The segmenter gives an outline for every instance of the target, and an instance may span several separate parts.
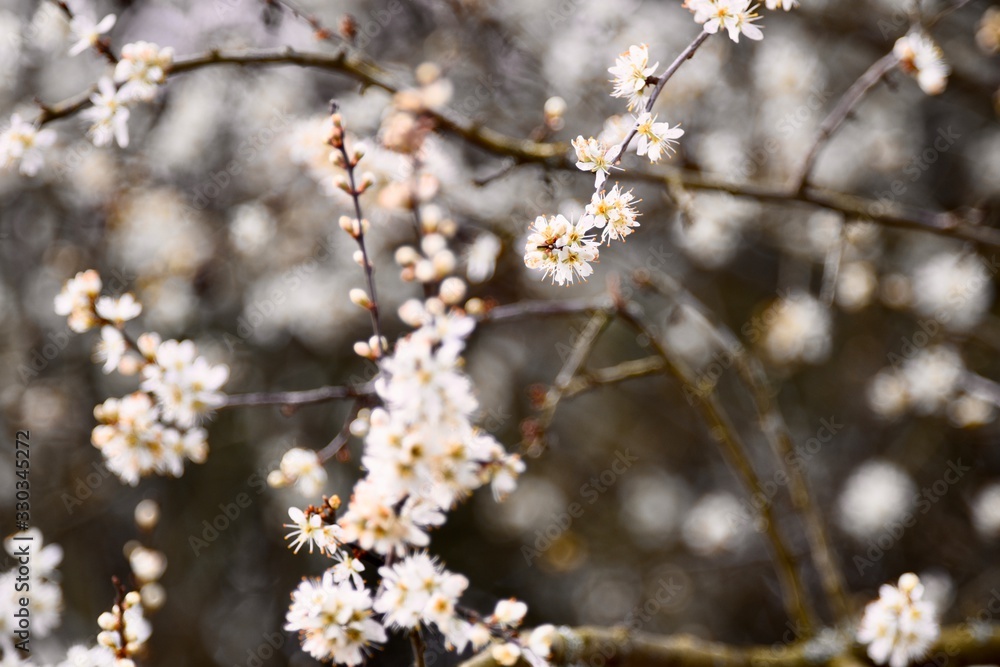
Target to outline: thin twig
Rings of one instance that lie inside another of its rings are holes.
[[[619,667],[857,667],[870,664],[863,646],[848,643],[827,654],[822,654],[810,649],[809,642],[739,647],[687,635],[666,636],[628,630],[624,628],[579,627],[575,628],[561,628],[553,646],[552,664],[613,664]],[[996,664],[1000,658],[1000,625],[986,624],[975,629],[969,624],[944,627],[940,636],[929,649],[927,662],[940,667],[957,667],[979,664]],[[461,667],[499,667],[487,651],[462,663]]]
[[[800,195],[806,189],[816,160],[821,150],[864,96],[890,71],[899,63],[898,59],[892,51],[871,65],[842,96],[834,108],[821,124],[818,135],[807,154],[803,163],[793,181],[793,192]]]
[[[655,170],[633,167],[619,175],[619,179],[666,183],[672,179],[688,188],[723,192],[764,202],[787,204],[807,204],[839,212],[847,216],[891,227],[921,231],[968,241],[987,248],[1000,249],[1000,229],[980,226],[981,215],[974,211],[964,214],[929,210],[905,205],[898,202],[884,202],[826,189],[807,187],[800,192],[792,191],[785,185],[732,182],[696,171],[667,166]],[[215,50],[204,54],[177,59],[167,73],[177,74],[220,64],[251,65],[296,65],[339,72],[364,84],[395,93],[399,88],[382,78],[380,69],[373,63],[343,49],[333,54],[310,53],[284,48],[228,52]],[[424,115],[432,119],[438,128],[492,154],[513,159],[515,165],[536,163],[560,170],[578,171],[573,161],[567,158],[570,145],[562,142],[540,142],[516,139],[482,126],[449,110],[424,110]],[[41,111],[35,122],[41,125],[72,115],[91,105],[90,98],[96,88],[92,87],[57,104],[40,106]]]
[[[298,406],[338,400],[353,399],[372,396],[375,392],[373,382],[362,385],[352,386],[327,386],[301,391],[263,392],[229,395],[220,409],[235,407],[258,406]]]
[[[565,389],[563,398],[569,398],[598,387],[618,384],[630,380],[660,374],[664,369],[664,361],[658,356],[650,356],[644,358],[626,361],[607,368],[580,371]]]
[[[708,307],[677,281],[664,273],[653,273],[639,282],[675,302],[686,306],[699,316],[712,333],[717,345],[727,352],[733,358],[739,377],[751,395],[762,431],[770,442],[780,466],[789,480],[788,487],[793,507],[800,515],[805,526],[810,555],[817,570],[828,602],[838,621],[846,622],[850,615],[843,575],[820,511],[811,494],[805,473],[800,466],[793,463],[797,459],[791,434],[778,404],[772,397],[774,393],[762,365],[757,357],[749,352],[732,330],[718,319]],[[707,389],[699,385],[694,387],[695,393]]]
[[[778,522],[771,505],[767,503],[761,510],[765,530],[773,551],[775,568],[778,578],[785,608],[791,619],[808,634],[817,626],[813,611],[809,608],[804,586],[798,571],[798,559],[786,543],[778,528]],[[754,498],[767,498],[761,481],[748,458],[746,445],[733,426],[725,410],[714,394],[710,392],[694,392],[698,408],[710,431],[712,438],[718,442],[726,459],[742,482],[750,496]],[[694,386],[693,373],[661,343],[645,322],[635,303],[622,303],[618,305],[618,315],[638,333],[643,335],[649,341],[648,345],[663,359],[667,373],[685,386]]]
[[[591,353],[600,335],[611,322],[611,318],[607,312],[600,310],[593,314],[587,324],[574,341],[571,349],[553,383],[546,393],[536,417],[530,421],[531,428],[527,430],[523,448],[528,455],[537,456],[546,446],[546,434],[554,418],[558,405],[566,393],[572,381]]]
[[[346,172],[350,190],[349,194],[353,201],[355,217],[357,223],[355,239],[361,252],[363,266],[370,302],[367,308],[370,314],[371,322],[379,355],[388,352],[387,345],[383,338],[381,331],[379,303],[374,277],[374,268],[366,248],[365,239],[365,224],[360,201],[361,191],[358,186],[356,171],[358,160],[347,151],[346,140],[341,129],[335,120],[335,132],[340,132],[339,138],[334,139],[333,147],[338,149],[344,161],[343,167]],[[339,118],[334,108],[334,118]]]
[[[423,640],[421,636],[419,626],[410,631],[410,637],[411,645],[414,657],[414,667],[425,667],[425,657],[424,655],[425,649]]]

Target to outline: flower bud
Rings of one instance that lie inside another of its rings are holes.
[[[374,305],[366,291],[360,288],[352,288],[349,293],[349,297],[352,303],[367,310],[371,310]]]

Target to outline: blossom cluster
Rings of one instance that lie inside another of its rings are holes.
[[[420,624],[436,626],[459,652],[473,640],[475,625],[459,616],[456,602],[468,583],[465,578],[448,572],[421,550],[429,544],[428,530],[444,523],[446,512],[475,489],[490,481],[498,499],[511,491],[523,465],[518,456],[507,454],[496,440],[472,424],[477,405],[468,376],[462,372],[460,354],[475,322],[459,310],[448,310],[440,299],[432,298],[426,302],[410,301],[401,308],[401,318],[417,329],[397,343],[394,353],[381,360],[382,374],[374,386],[384,406],[376,408],[353,431],[366,433],[362,464],[368,475],[358,482],[341,517],[333,517],[341,502],[334,496],[323,508],[289,509],[291,546],[297,551],[306,544],[338,561],[319,579],[303,582],[294,596],[286,628],[302,632],[303,647],[315,657],[356,665],[367,646],[385,642],[385,628],[412,628]],[[354,550],[377,560],[399,559],[379,569],[379,593],[373,599],[361,577],[365,566]],[[489,642],[490,633],[479,629],[479,646]]]
[[[879,598],[867,606],[857,634],[858,641],[866,645],[869,657],[878,665],[888,664],[892,667],[903,667],[924,657],[940,631],[934,605],[923,598],[924,588],[918,576],[912,573],[906,573],[900,577],[896,586],[885,584],[880,587]]]
[[[105,146],[115,142],[124,149],[129,143],[128,123],[132,107],[139,103],[152,101],[165,80],[174,57],[173,48],[162,48],[151,42],[140,41],[124,45],[111,73],[100,78],[89,100],[91,106],[80,112],[80,117],[88,123],[87,134],[96,146]],[[35,176],[45,164],[45,152],[55,144],[57,136],[53,130],[41,128],[39,123],[26,121],[20,114],[14,112],[8,125],[0,134],[0,168],[17,168],[24,176]],[[97,22],[86,7],[77,7],[73,11],[69,26],[77,41],[69,49],[70,55],[76,56],[93,47],[110,54],[107,43],[102,36],[114,27],[117,17],[112,13]]]
[[[100,326],[101,338],[94,351],[94,359],[102,363],[105,374],[115,371],[127,376],[141,376],[140,390],[121,398],[110,398],[96,407],[94,413],[99,423],[93,430],[92,441],[105,457],[109,469],[128,484],[136,485],[142,476],[152,474],[181,476],[185,460],[202,463],[207,455],[207,432],[200,426],[226,400],[220,388],[229,377],[226,365],[213,365],[200,355],[192,341],[162,340],[157,333],[144,333],[133,341],[125,331],[125,323],[138,317],[143,307],[129,292],[119,297],[101,296],[102,280],[95,270],[80,272],[67,282],[55,299],[55,313],[67,316],[70,328],[78,334]]]

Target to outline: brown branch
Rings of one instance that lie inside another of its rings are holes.
[[[1000,229],[979,226],[978,214],[963,215],[911,207],[895,202],[882,202],[841,192],[808,186],[799,192],[790,192],[786,185],[736,183],[706,175],[694,170],[667,167],[656,170],[631,168],[618,175],[619,180],[637,180],[664,183],[672,179],[688,188],[718,191],[766,202],[785,204],[807,204],[839,212],[848,216],[890,227],[922,231],[960,239],[994,249],[1000,249]],[[177,59],[168,73],[177,74],[215,65],[297,65],[335,71],[368,85],[394,93],[400,88],[385,79],[375,64],[343,48],[333,54],[300,52],[290,48],[238,51],[212,50],[206,54]],[[540,142],[516,139],[477,124],[448,110],[424,110],[424,114],[433,120],[438,128],[494,155],[512,158],[516,164],[538,163],[551,168],[577,172],[576,166],[566,156],[571,147],[565,142]],[[89,106],[92,88],[55,105],[41,105],[42,110],[35,122],[43,124],[72,115]]]
[[[732,424],[730,418],[713,392],[695,392],[694,396],[700,413],[709,428],[711,437],[720,445],[723,455],[745,487],[749,495],[754,498],[767,498],[763,486],[747,455],[748,448]],[[798,571],[798,559],[788,546],[778,528],[778,521],[771,504],[766,504],[761,509],[764,527],[773,551],[775,569],[777,574],[785,608],[791,619],[809,634],[816,625],[813,611],[809,608],[804,586]],[[694,386],[693,374],[680,359],[664,346],[646,324],[636,304],[620,302],[617,311],[619,317],[649,341],[648,345],[663,359],[667,373],[678,381],[683,386]]]
[[[633,379],[659,374],[664,371],[664,361],[658,356],[650,356],[644,358],[622,362],[611,367],[579,372],[573,380],[565,387],[564,398],[569,398],[597,387],[618,384]]]
[[[600,310],[593,314],[587,324],[575,339],[571,350],[564,362],[552,385],[547,391],[537,416],[529,421],[531,428],[526,430],[523,448],[528,455],[537,456],[546,446],[546,433],[553,420],[560,401],[566,394],[571,382],[592,351],[600,335],[610,323],[612,318],[607,312]]]
[[[235,407],[260,406],[298,406],[338,400],[362,398],[375,395],[374,383],[368,383],[363,385],[349,386],[326,386],[308,390],[276,392],[262,392],[228,395],[225,402],[219,409]]]
[[[802,193],[809,181],[816,159],[824,146],[866,94],[890,71],[899,63],[898,59],[892,51],[870,66],[843,95],[830,113],[821,124],[818,135],[807,154],[803,164],[793,180],[795,193]]]
[[[686,635],[662,636],[620,628],[580,627],[560,629],[571,641],[559,637],[553,644],[553,655],[550,661],[552,665],[587,664],[612,664],[618,667],[841,667],[870,665],[863,647],[849,644],[833,655],[817,655],[809,650],[809,642],[739,647]],[[1000,628],[995,625],[985,625],[980,633],[975,633],[968,624],[943,628],[940,637],[931,648],[925,661],[939,667],[959,667],[978,664],[996,664],[1000,657]],[[464,662],[460,667],[499,667],[487,651]],[[529,664],[523,660],[516,665],[523,667]]]
[[[759,359],[748,351],[733,331],[718,319],[708,307],[677,281],[664,273],[653,273],[637,283],[651,288],[676,303],[685,305],[700,317],[711,332],[718,346],[733,358],[739,377],[750,393],[761,429],[771,444],[781,469],[788,479],[788,490],[794,509],[800,513],[805,527],[811,557],[820,577],[828,602],[838,621],[844,622],[850,615],[842,572],[821,514],[810,492],[805,472],[795,462],[797,458],[791,434],[776,400],[772,398],[775,394]],[[697,385],[692,387],[693,392],[712,391],[712,387]]]
[[[668,80],[673,76],[683,63],[692,57],[697,50],[711,34],[703,30],[681,53],[659,77],[655,86],[644,108],[644,112],[650,112]],[[638,124],[633,124],[632,129],[618,146],[618,153],[613,164],[619,163],[624,156],[632,140],[638,132]]]

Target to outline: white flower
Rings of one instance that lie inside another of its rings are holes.
[[[972,517],[974,526],[981,537],[988,540],[997,538],[1000,534],[1000,482],[993,482],[979,492],[972,504]]]
[[[501,250],[501,243],[499,238],[490,232],[483,232],[477,236],[467,252],[466,259],[466,274],[469,280],[474,283],[481,283],[490,279],[494,273],[496,262]]]
[[[170,340],[161,343],[156,351],[154,362],[143,367],[142,389],[153,393],[157,398],[165,420],[174,422],[183,428],[189,428],[201,422],[225,402],[225,394],[219,390],[228,378],[229,370],[225,365],[211,365],[205,358],[198,356],[194,342]]]
[[[127,122],[129,118],[130,112],[126,105],[128,101],[109,78],[105,77],[98,80],[98,92],[91,96],[92,107],[81,112],[81,118],[92,123],[87,132],[96,146],[104,146],[110,144],[113,139],[123,148],[128,146],[129,138]]]
[[[353,557],[350,553],[342,550],[337,550],[334,556],[337,562],[332,568],[333,577],[336,582],[339,583],[349,580],[359,589],[364,587],[364,581],[362,577],[361,572],[365,571],[365,567],[361,560]]]
[[[102,282],[98,273],[91,269],[77,274],[65,284],[59,294],[54,299],[54,309],[56,314],[68,317],[69,328],[78,333],[85,332],[97,324],[98,320],[94,311],[94,304],[102,288]]]
[[[607,70],[615,77],[612,82],[614,83],[613,97],[628,97],[628,107],[630,111],[639,108],[644,104],[647,91],[647,78],[654,73],[659,64],[648,65],[648,47],[644,44],[632,46],[626,51],[619,55],[614,66]]]
[[[48,148],[55,142],[56,136],[55,131],[48,129],[40,130],[32,123],[24,121],[19,114],[14,113],[11,117],[9,126],[0,135],[0,167],[9,168],[19,162],[19,172],[26,176],[35,176],[44,164],[44,149]]]
[[[134,297],[131,293],[127,293],[116,299],[109,297],[102,297],[97,300],[95,307],[96,313],[102,318],[119,326],[141,314],[142,306]]]
[[[538,216],[533,224],[525,246],[525,263],[528,268],[543,270],[543,277],[552,276],[553,282],[561,284],[573,283],[576,277],[584,279],[594,272],[591,263],[597,261],[599,254],[599,243],[588,233],[595,224],[595,219],[588,215],[582,216],[576,223],[572,223],[561,214],[552,217]]]
[[[611,240],[624,240],[639,224],[636,220],[638,213],[632,204],[634,197],[631,191],[624,191],[616,184],[609,192],[593,193],[591,201],[585,209],[587,214],[593,217],[595,227],[603,229],[602,240],[610,243]]]
[[[890,531],[911,508],[917,491],[914,483],[904,471],[894,464],[882,461],[869,461],[857,468],[848,479],[838,500],[839,522],[842,528],[860,541],[877,535],[882,531]]]
[[[455,608],[460,597],[469,584],[464,576],[450,573],[425,553],[420,552],[409,556],[390,567],[382,567],[379,571],[382,577],[381,590],[374,603],[374,609],[385,616],[386,624],[401,628],[412,628],[421,623],[434,624],[447,636],[454,630],[458,630],[461,624],[456,625]]]
[[[677,127],[671,128],[669,123],[655,123],[656,116],[644,111],[636,120],[638,137],[637,152],[639,156],[647,155],[652,163],[658,162],[664,152],[670,154],[674,152],[673,146],[685,131]]]
[[[828,357],[831,346],[831,321],[829,311],[816,299],[804,292],[794,292],[770,306],[770,314],[763,319],[770,322],[763,340],[763,346],[772,360],[780,364],[802,362],[814,364],[822,362]]]
[[[765,2],[767,9],[772,10],[776,9],[780,7],[786,11],[789,11],[800,4],[798,0],[765,0]]]
[[[164,446],[164,427],[158,423],[159,412],[147,393],[137,392],[120,399],[109,399],[95,409],[95,415],[101,423],[92,430],[92,442],[102,453],[107,461],[108,468],[128,484],[135,486],[141,476],[152,473],[179,475],[183,470],[183,461],[174,449]]]
[[[309,553],[313,553],[314,546],[318,549],[320,554],[333,553],[338,544],[340,531],[338,526],[326,523],[319,513],[306,513],[294,506],[287,511],[293,523],[283,526],[296,529],[286,535],[285,539],[295,538],[289,545],[297,554],[301,547],[308,544],[309,548]]]
[[[141,41],[124,45],[122,49],[121,58],[115,67],[114,78],[116,82],[124,84],[121,89],[122,99],[148,101],[155,97],[158,86],[165,82],[166,74],[173,61],[174,49],[167,47],[162,49],[154,43]]]
[[[576,154],[577,160],[576,165],[580,170],[595,172],[595,188],[600,188],[607,177],[617,156],[618,150],[617,146],[612,147],[593,137],[586,139],[581,135],[571,142]]]
[[[502,626],[513,627],[520,625],[527,611],[527,605],[524,603],[512,598],[510,599],[501,600],[496,604],[493,616],[494,621]]]
[[[69,49],[69,55],[75,56],[98,43],[102,35],[112,29],[116,22],[116,16],[112,14],[107,15],[99,22],[95,23],[94,18],[91,14],[77,11],[70,22],[70,28],[78,41]]]
[[[968,331],[978,324],[989,309],[993,299],[992,281],[981,257],[974,253],[959,253],[943,252],[920,263],[913,275],[913,298],[915,311],[924,316],[933,318],[930,324],[935,327],[938,323],[951,331],[960,332]]]
[[[705,31],[710,34],[715,34],[721,29],[726,30],[733,41],[738,43],[741,33],[754,41],[762,39],[763,35],[759,28],[752,23],[760,17],[754,11],[758,5],[751,5],[751,0],[686,0],[684,6],[690,9],[694,14],[694,19],[697,23],[702,24]]]
[[[120,363],[128,348],[124,337],[120,330],[114,327],[105,325],[101,329],[101,339],[95,348],[94,357],[97,362],[105,362],[102,370],[105,374],[109,374],[118,368]]]
[[[301,494],[305,496],[316,496],[320,494],[327,480],[327,474],[320,460],[316,451],[300,448],[292,448],[283,455],[279,467],[286,483],[294,484],[298,487]]]
[[[521,655],[521,650],[517,643],[511,642],[503,644],[497,644],[492,647],[491,651],[491,655],[494,661],[505,667],[509,667],[516,665]]]
[[[880,587],[878,600],[868,604],[857,634],[858,641],[867,645],[868,656],[878,665],[888,664],[892,667],[905,667],[912,662],[922,659],[938,636],[940,630],[936,617],[936,609],[932,603],[923,599],[924,588],[916,574],[908,573],[901,576],[896,587],[885,583]]]
[[[336,582],[331,571],[327,570],[321,579],[305,579],[292,594],[292,602],[286,617],[286,630],[299,632],[304,650],[317,659],[350,666],[361,664],[373,645],[384,643],[387,639],[385,628],[372,617],[372,602],[369,590],[356,588],[349,582]]]
[[[914,31],[897,40],[894,46],[894,54],[898,58],[900,69],[916,77],[919,86],[927,95],[937,95],[945,89],[950,69],[944,59],[941,49],[925,33]]]

